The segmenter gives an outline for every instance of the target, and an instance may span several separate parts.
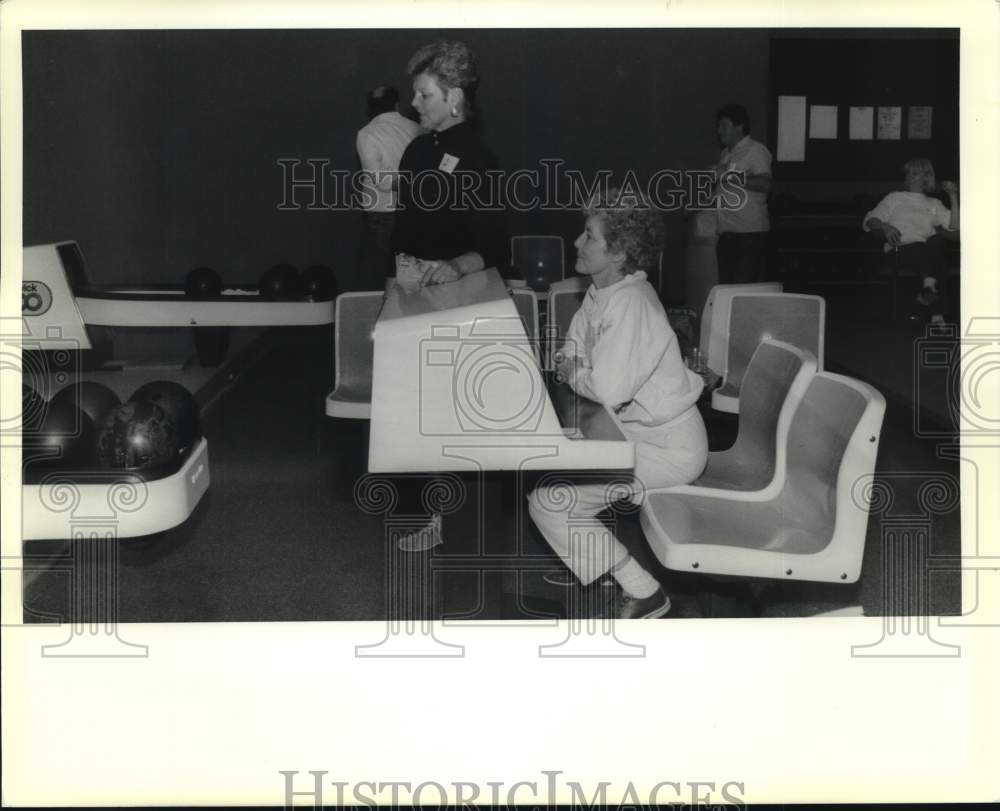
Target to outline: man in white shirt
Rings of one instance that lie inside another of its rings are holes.
[[[400,159],[407,146],[422,130],[418,124],[400,114],[397,109],[398,93],[395,88],[380,86],[369,92],[367,98],[369,123],[357,133],[356,147],[364,174],[360,199],[363,223],[362,244],[362,266],[366,273],[372,273],[381,287],[381,278],[395,275],[395,262],[390,248],[396,205],[396,180],[393,173],[398,171]]]
[[[740,185],[728,179],[717,201],[718,229],[717,254],[719,283],[728,284],[762,281],[764,274],[764,263],[767,235],[770,229],[767,205],[767,196],[771,189],[771,154],[764,145],[750,138],[750,121],[746,109],[740,105],[727,104],[716,113],[717,132],[722,149],[717,171],[720,178],[730,172],[745,172],[745,181]],[[743,194],[736,194],[733,190],[739,185]]]

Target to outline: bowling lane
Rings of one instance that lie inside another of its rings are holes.
[[[188,520],[162,538],[120,544],[116,578],[119,622],[378,620],[391,616],[474,616],[481,619],[525,619],[565,612],[569,590],[540,583],[541,570],[559,567],[533,531],[525,513],[523,494],[530,482],[517,483],[513,474],[464,475],[465,506],[444,521],[444,544],[428,555],[403,555],[386,546],[384,516],[359,510],[354,488],[367,475],[368,421],[332,419],[324,415],[324,402],[333,382],[332,328],[309,328],[269,331],[253,364],[222,388],[203,413],[204,434],[208,440],[212,480],[210,488]],[[25,588],[25,622],[70,621],[74,581],[109,573],[90,571],[109,564],[75,557],[67,541],[27,543],[27,566],[37,566]],[[666,572],[652,561],[634,515],[617,516],[623,541],[653,569],[675,599],[673,616],[738,615],[743,608],[718,605],[719,586],[699,575]],[[809,587],[795,590],[786,585],[774,597],[770,615],[801,616],[859,602],[857,591]],[[867,564],[860,589],[868,595],[878,578],[879,567]],[[709,424],[715,440],[736,427],[728,414],[724,426]],[[515,580],[517,565],[524,571],[520,587]]]
[[[358,515],[350,506],[356,473],[342,462],[353,458],[363,467],[367,440],[358,423],[340,431],[323,413],[323,402],[332,378],[329,326],[292,335],[285,331],[270,332],[257,360],[241,377],[222,388],[203,410],[203,430],[209,444],[212,483],[208,493],[186,522],[158,540],[120,543],[118,603],[121,621],[149,621],[353,618],[351,606],[335,598],[339,578],[356,576],[364,546],[355,539],[382,530],[378,519]],[[25,555],[48,567],[30,578],[25,593],[26,620],[34,613],[67,617],[70,593],[67,568],[73,559],[68,542],[28,543]],[[379,612],[365,609],[362,615],[372,619]],[[335,562],[327,562],[332,548],[338,550]],[[337,610],[333,617],[325,607],[329,603]]]

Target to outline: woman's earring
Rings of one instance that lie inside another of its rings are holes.
[[[459,114],[458,113],[456,106],[451,107],[451,116],[457,118]]]

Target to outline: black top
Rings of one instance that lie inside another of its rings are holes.
[[[482,144],[473,128],[466,122],[461,122],[443,131],[423,134],[411,141],[401,158],[398,203],[391,246],[394,253],[406,253],[421,259],[449,260],[459,255],[474,252],[482,256],[486,267],[497,267],[508,264],[507,234],[501,194],[502,185],[496,173],[491,180],[486,174],[487,170],[497,170],[498,164],[494,155]]]

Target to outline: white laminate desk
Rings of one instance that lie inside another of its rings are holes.
[[[623,436],[610,413],[598,404],[576,398],[563,383],[547,385],[510,294],[497,270],[489,269],[446,284],[423,287],[390,284],[375,328],[369,466],[371,473],[497,470],[624,470],[634,468],[634,445]]]

